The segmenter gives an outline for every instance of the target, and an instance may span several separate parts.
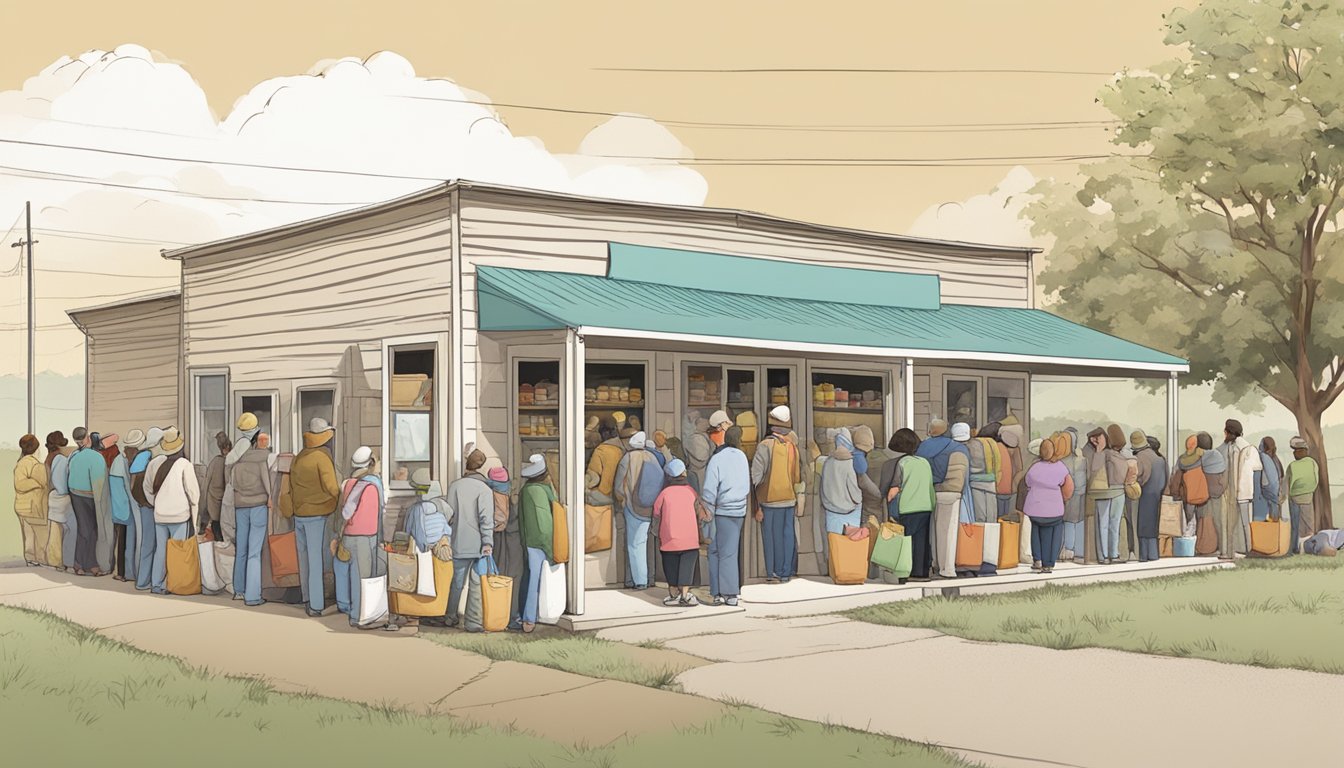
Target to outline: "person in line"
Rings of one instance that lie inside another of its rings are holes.
[[[161,450],[163,430],[153,426],[145,433],[133,429],[128,436],[128,444],[137,446],[139,450],[129,467],[131,494],[136,506],[137,533],[138,547],[136,567],[136,589],[142,591],[150,590],[152,586],[152,576],[156,537],[153,505],[146,494],[147,487],[152,481],[152,477],[146,480],[146,474],[149,463]]]
[[[625,523],[626,561],[625,586],[638,592],[647,589],[651,583],[648,556],[649,530],[653,504],[663,486],[663,469],[656,456],[656,452],[648,450],[646,434],[640,430],[629,437],[629,448],[619,463],[614,480],[615,501],[620,506]]]
[[[1225,441],[1220,450],[1224,451],[1228,461],[1229,487],[1234,493],[1225,499],[1223,521],[1223,526],[1220,532],[1220,551],[1225,559],[1247,554],[1250,549],[1250,524],[1255,493],[1255,472],[1263,469],[1259,452],[1245,439],[1243,425],[1237,419],[1227,419],[1224,428]]]
[[[523,543],[518,506],[512,496],[509,472],[502,465],[490,469],[487,474],[487,481],[492,493],[494,504],[494,539],[496,546],[494,552],[497,567],[501,575],[510,577],[518,587],[513,590],[508,629],[514,631],[522,631],[522,611],[526,596],[522,587],[526,582],[528,573],[527,553]],[[600,480],[591,471],[587,479],[594,485]]]
[[[862,515],[865,519],[869,515],[884,519],[887,511],[887,503],[879,487],[884,463],[889,457],[885,451],[877,449],[874,435],[870,427],[861,424],[849,430],[852,441],[856,476],[863,499],[862,506]]]
[[[935,488],[936,508],[930,527],[931,568],[942,578],[955,578],[955,555],[958,524],[962,507],[970,508],[972,503],[969,490],[970,456],[968,445],[971,439],[970,425],[960,422],[952,425],[950,439],[946,436],[947,423],[938,418],[930,422],[929,438],[919,444],[917,454],[929,461]]]
[[[997,493],[1000,478],[1008,472],[1005,468],[998,438],[1000,427],[999,422],[991,422],[981,428],[974,440],[969,443],[971,492],[973,505],[972,516],[975,522],[984,523],[994,522],[997,512]]]
[[[1124,485],[1128,469],[1127,463],[1121,452],[1125,445],[1125,436],[1118,424],[1110,424],[1103,430],[1099,428],[1089,433],[1089,440],[1094,449],[1089,470],[1089,495],[1094,495],[1095,500],[1098,537],[1097,546],[1097,561],[1104,564],[1119,564],[1119,537],[1125,502]]]
[[[375,617],[369,621],[361,621],[362,591],[360,585],[361,579],[377,577],[386,573],[386,553],[380,545],[383,519],[384,494],[375,456],[369,447],[360,445],[351,456],[352,475],[342,483],[339,513],[339,543],[332,543],[333,556],[346,562],[345,571],[349,598],[348,616],[351,627],[363,630],[381,628],[396,632],[400,625],[393,617]]]
[[[232,491],[232,505],[234,509],[236,544],[233,577],[234,599],[244,600],[245,605],[255,607],[265,603],[262,594],[262,556],[275,490],[269,464],[269,450],[258,445],[245,450],[233,464],[226,467],[223,457],[216,457],[227,479],[220,478],[221,495],[226,484]],[[313,545],[322,546],[323,541],[315,536],[312,528],[306,528],[307,539],[297,536],[301,569],[306,560],[312,568],[307,549]],[[324,606],[320,603],[315,607],[310,603],[304,607],[308,616],[320,616]],[[222,452],[227,441],[221,441],[217,438],[217,445]],[[311,516],[302,519],[325,519]],[[212,523],[218,526],[217,517]],[[202,518],[213,517],[209,513]]]
[[[553,559],[553,535],[554,523],[551,505],[558,499],[549,478],[544,456],[535,453],[521,471],[525,481],[520,497],[519,514],[523,543],[527,553],[527,567],[526,590],[521,616],[521,630],[525,633],[533,633],[538,618],[541,575]]]
[[[1005,518],[1021,508],[1021,504],[1017,497],[1020,484],[1024,481],[1027,463],[1023,455],[1024,437],[1025,430],[1015,416],[1010,415],[1001,422],[998,439],[1007,455],[1008,482],[1005,488],[1001,483],[996,494],[997,507],[995,519]]]
[[[1284,467],[1277,454],[1276,440],[1266,435],[1261,441],[1259,447],[1260,459],[1263,469],[1257,472],[1254,479],[1255,493],[1252,512],[1253,520],[1264,521],[1272,518],[1277,519],[1281,517],[1279,500],[1281,487],[1284,476]]]
[[[494,556],[494,501],[493,492],[481,470],[487,461],[486,455],[469,443],[465,448],[464,476],[449,485],[444,498],[453,512],[450,520],[454,568],[453,580],[446,612],[443,618],[422,619],[431,626],[455,627],[462,623],[465,630],[474,633],[483,632],[483,610],[481,600],[481,574],[477,567],[481,559]],[[467,594],[465,620],[460,619],[460,604],[464,588]]]
[[[740,549],[751,488],[751,473],[747,458],[738,446],[740,435],[724,411],[716,411],[711,417],[711,439],[718,445],[707,466],[700,500],[703,510],[702,519],[712,520],[712,549],[709,553],[711,568],[711,589],[714,605],[738,606],[740,590]]]
[[[657,528],[664,573],[668,584],[668,595],[662,603],[670,607],[687,607],[698,605],[698,599],[690,592],[699,551],[698,521],[695,509],[697,494],[689,483],[685,463],[678,459],[671,459],[664,471],[669,480],[658,496],[653,509],[653,523]],[[764,447],[758,445],[758,455]]]
[[[74,574],[79,575],[102,576],[105,572],[99,567],[97,546],[99,534],[97,503],[107,484],[106,464],[100,452],[94,448],[89,431],[84,427],[76,427],[71,434],[78,448],[70,458],[69,473],[67,485],[76,522],[77,543],[75,549]]]
[[[683,443],[688,471],[688,478],[693,488],[699,491],[703,489],[705,473],[709,461],[718,445],[711,436],[711,427],[708,419],[699,417],[698,412],[694,412],[695,418],[691,423],[691,430]]]
[[[1023,512],[1031,521],[1032,571],[1052,574],[1062,547],[1063,522],[1066,502],[1073,497],[1075,490],[1072,471],[1056,453],[1058,444],[1053,440],[1041,440],[1038,451],[1039,459],[1027,470],[1025,481],[1027,489]]]
[[[1087,466],[1078,450],[1078,433],[1075,428],[1069,427],[1053,436],[1055,459],[1068,468],[1076,491],[1066,502],[1062,524],[1062,544],[1061,559],[1081,564],[1085,562],[1086,539],[1085,520],[1085,489],[1087,485]]]
[[[1131,443],[1138,466],[1137,480],[1141,491],[1137,506],[1136,532],[1139,544],[1139,561],[1144,562],[1158,560],[1160,556],[1159,533],[1162,500],[1168,481],[1168,464],[1160,452],[1160,441],[1136,429],[1131,436]]]
[[[137,523],[138,507],[131,493],[131,476],[129,469],[138,453],[138,447],[127,445],[112,460],[109,470],[109,494],[111,505],[111,517],[115,533],[115,568],[114,579],[123,582],[135,582],[136,576]]]
[[[15,494],[14,507],[20,526],[25,562],[30,568],[42,565],[47,559],[46,547],[48,536],[48,495],[50,491],[47,468],[36,456],[41,443],[35,435],[25,434],[19,441],[21,456],[15,466],[13,474]]]
[[[1208,483],[1203,471],[1203,451],[1199,446],[1198,435],[1191,434],[1186,439],[1185,452],[1178,457],[1165,493],[1182,504],[1182,534],[1187,537],[1195,535],[1200,510],[1208,501]]]
[[[44,463],[46,467],[49,487],[48,498],[48,537],[46,545],[47,561],[54,567],[63,572],[73,567],[76,538],[75,528],[76,523],[69,497],[67,482],[69,457],[73,452],[63,434],[59,430],[47,434],[45,442],[47,453]]]
[[[282,515],[293,518],[296,537],[301,594],[309,614],[320,614],[325,608],[324,580],[325,558],[324,552],[328,547],[333,513],[337,511],[341,492],[341,485],[331,451],[335,431],[323,418],[310,419],[308,431],[303,434],[304,449],[293,459],[290,469],[288,492],[280,501]],[[257,434],[253,421],[239,420],[239,428],[252,425],[235,444],[229,456],[234,458],[233,463],[226,458],[226,473],[252,449],[252,440]],[[235,485],[235,499],[236,535],[239,541],[239,551],[235,560],[235,579],[237,574],[237,564],[243,561],[241,546],[244,527],[242,510],[238,509],[236,480]],[[248,515],[250,525],[255,525],[256,512]],[[233,588],[237,593],[239,584],[236,580]]]
[[[802,462],[796,435],[792,430],[791,413],[787,405],[780,405],[770,411],[767,418],[769,435],[758,444],[751,465],[751,480],[759,506],[755,519],[763,525],[762,535],[767,583],[787,583],[792,579],[796,562],[797,546],[794,521],[800,509],[797,498],[804,493]],[[664,553],[669,551],[664,542],[661,546]],[[665,554],[664,561],[671,562]]]
[[[191,523],[195,519],[200,501],[200,489],[194,469],[184,452],[184,439],[174,426],[164,430],[161,447],[163,453],[150,461],[145,472],[145,496],[154,510],[155,530],[155,541],[150,590],[155,594],[166,595],[166,553],[168,539],[185,540],[191,533]]]
[[[239,437],[230,451],[226,454],[225,461],[226,468],[233,465],[255,446],[257,436],[261,431],[257,417],[252,412],[245,412],[239,416],[235,426],[239,433]],[[323,420],[323,425],[327,426]]]
[[[1196,532],[1201,524],[1212,528],[1213,552],[1198,552],[1202,554],[1222,553],[1222,520],[1225,515],[1224,499],[1229,491],[1232,472],[1227,460],[1227,451],[1214,449],[1212,435],[1206,432],[1200,432],[1197,436],[1197,447],[1202,450],[1201,466],[1208,484],[1209,500],[1200,511]],[[1230,552],[1227,557],[1232,558]]]
[[[203,531],[208,527],[217,541],[224,541],[221,524],[226,485],[225,461],[234,446],[224,431],[219,431],[215,436],[218,452],[210,461],[206,469],[204,479],[205,503],[200,527]]]
[[[862,492],[857,479],[858,471],[852,440],[848,429],[839,429],[833,439],[834,448],[822,465],[819,489],[821,503],[825,513],[825,533],[845,534],[847,528],[859,527],[862,523]]]
[[[905,535],[911,538],[911,551],[912,561],[910,580],[928,581],[932,558],[930,546],[930,519],[937,504],[933,470],[930,461],[917,454],[921,442],[913,430],[903,427],[894,433],[888,445],[892,457],[885,462],[882,472],[880,490],[887,503],[887,517],[900,523],[905,529]]]
[[[1300,553],[1304,542],[1315,534],[1314,497],[1320,483],[1320,469],[1315,459],[1309,455],[1310,446],[1301,436],[1295,436],[1289,441],[1294,458],[1287,469],[1280,493],[1280,504],[1286,499],[1288,503],[1292,528],[1291,550],[1293,554]]]

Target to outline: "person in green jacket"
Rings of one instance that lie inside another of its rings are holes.
[[[1280,493],[1288,499],[1293,535],[1291,549],[1292,554],[1300,553],[1302,542],[1314,535],[1315,527],[1313,499],[1320,482],[1319,466],[1314,458],[1309,456],[1309,446],[1301,436],[1295,436],[1289,441],[1293,452],[1294,460],[1287,468]]]
[[[888,446],[894,456],[883,465],[880,489],[887,503],[888,516],[904,526],[906,535],[911,538],[912,565],[910,579],[918,581],[928,581],[931,564],[930,531],[930,517],[937,504],[931,466],[927,459],[915,454],[921,441],[913,429],[903,428],[894,433]]]
[[[537,621],[540,583],[541,574],[553,557],[553,530],[552,503],[558,499],[549,479],[543,455],[534,454],[521,472],[526,482],[521,492],[519,511],[523,544],[527,551],[526,568],[526,593],[522,614],[522,632],[533,633]]]

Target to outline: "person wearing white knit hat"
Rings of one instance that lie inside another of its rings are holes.
[[[754,518],[763,524],[762,532],[767,583],[787,583],[795,574],[797,547],[794,520],[802,508],[797,502],[805,489],[801,455],[796,434],[792,430],[790,409],[785,405],[779,405],[769,411],[767,416],[769,435],[758,443],[751,460],[751,484],[757,489],[759,506]]]

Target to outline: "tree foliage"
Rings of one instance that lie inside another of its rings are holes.
[[[1098,97],[1120,122],[1113,141],[1118,155],[1083,168],[1084,180],[1073,184],[1044,183],[1036,190],[1043,196],[1027,211],[1036,231],[1056,238],[1041,283],[1061,300],[1060,313],[1188,358],[1193,379],[1214,383],[1217,402],[1230,405],[1262,392],[1291,411],[1320,449],[1320,416],[1344,391],[1344,366],[1338,356],[1344,341],[1344,249],[1338,229],[1344,173],[1344,3],[1288,1],[1207,0],[1195,8],[1174,10],[1167,18],[1166,43],[1176,49],[1172,58],[1147,69],[1122,72]]]

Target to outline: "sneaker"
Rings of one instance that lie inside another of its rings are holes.
[[[237,601],[244,601],[246,596],[240,593],[235,593],[232,598],[232,600]]]
[[[390,622],[384,627],[384,631],[393,632],[400,631],[401,625],[396,623]]]
[[[1053,567],[1044,567],[1041,572],[1045,574],[1052,574],[1053,572]]]
[[[773,576],[769,576],[765,579],[765,583],[770,584],[779,583],[779,579]]]
[[[693,594],[688,593],[680,600],[680,604],[685,607],[691,607],[700,605],[699,599]]]
[[[669,595],[663,599],[662,604],[669,607],[676,606],[683,603],[680,596],[675,596]]]
[[[1042,563],[1038,560],[1034,560],[1030,570],[1035,573],[1040,573],[1042,570]]]
[[[305,605],[305,612],[307,616],[317,618],[321,617],[323,615],[321,611],[316,611]]]
[[[732,607],[737,607],[739,604],[739,598],[735,596],[726,598],[725,602],[727,606]]]
[[[533,622],[522,622],[522,631],[529,634],[535,631],[536,624]]]
[[[267,603],[268,601],[264,599],[254,602],[246,602],[245,600],[245,605],[249,607],[258,607]]]
[[[713,599],[712,605],[717,607],[725,605],[725,599],[721,596],[715,595]]]

